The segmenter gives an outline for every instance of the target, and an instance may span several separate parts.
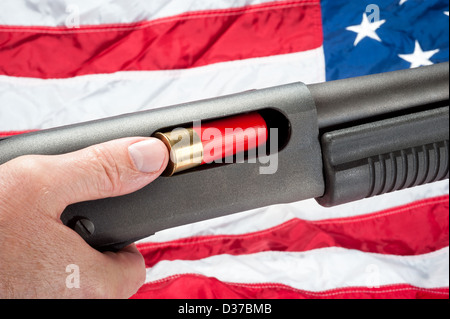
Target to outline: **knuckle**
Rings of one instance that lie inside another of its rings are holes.
[[[117,287],[112,283],[116,279],[106,278],[103,276],[99,275],[95,278],[93,278],[89,284],[85,286],[82,292],[83,298],[88,299],[115,299],[124,298],[125,295],[122,292],[122,287]]]
[[[99,183],[98,188],[102,196],[104,194],[106,195],[114,193],[120,192],[121,186],[121,173],[118,165],[114,158],[114,157],[110,150],[106,147],[102,145],[95,145],[88,150],[88,157],[92,165],[95,172],[97,172],[98,182]]]
[[[41,189],[46,187],[51,184],[49,173],[49,168],[44,161],[41,156],[31,155],[22,156],[12,160],[8,163],[9,167],[8,171],[12,176],[11,181],[15,183],[19,183],[22,187],[31,188]]]
[[[93,284],[89,287],[83,291],[83,298],[88,299],[111,299],[111,293],[107,286],[103,283],[98,282]]]
[[[9,206],[9,211],[18,211],[13,207],[18,207],[27,208],[22,212],[38,211],[47,210],[48,204],[54,200],[54,180],[51,173],[52,169],[51,163],[47,161],[45,157],[38,155],[28,155],[19,157],[5,164],[0,170],[0,196],[5,196],[3,203],[5,207]]]

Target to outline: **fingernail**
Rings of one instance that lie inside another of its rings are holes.
[[[140,171],[144,173],[148,173],[157,172],[161,170],[166,158],[168,151],[165,145],[159,140],[154,138],[150,138],[150,139],[133,144],[128,147],[129,154],[134,163],[135,167]]]

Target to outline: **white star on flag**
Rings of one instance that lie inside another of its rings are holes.
[[[346,30],[351,31],[357,33],[357,36],[354,43],[354,46],[357,46],[359,42],[368,37],[378,41],[381,42],[381,40],[375,31],[378,30],[386,21],[387,20],[383,20],[375,21],[371,23],[368,18],[365,12],[363,15],[362,23],[359,25],[350,26],[346,28]]]
[[[427,51],[423,51],[418,41],[416,39],[414,52],[411,54],[400,54],[399,57],[411,63],[411,64],[410,68],[414,68],[422,66],[432,65],[434,63],[430,61],[430,58],[434,55],[439,52],[439,49]]]
[[[407,2],[409,0],[400,0],[399,6],[400,4],[400,6]]]

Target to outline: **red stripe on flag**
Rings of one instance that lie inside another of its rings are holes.
[[[24,131],[9,131],[1,132],[0,130],[0,138],[11,137],[11,136],[23,134],[33,132],[37,130],[26,130]]]
[[[137,299],[254,299],[390,299],[449,299],[449,288],[423,288],[402,284],[383,286],[377,288],[359,287],[349,287],[317,292],[296,289],[282,284],[272,283],[255,284],[233,283],[223,282],[215,278],[192,274],[183,274],[169,277],[158,281],[145,284],[139,290],[132,298]]]
[[[297,1],[278,2],[235,9],[193,12],[172,17],[132,24],[93,26],[82,26],[76,29],[41,27],[22,27],[0,26],[0,74],[12,76],[47,78],[64,78],[88,74],[138,70],[166,70],[192,68],[220,62],[284,54],[314,49],[322,45],[320,0],[299,0]]]
[[[195,260],[215,255],[226,254],[237,255],[255,253],[265,251],[294,251],[298,252],[327,247],[338,247],[361,250],[366,252],[401,255],[415,255],[428,253],[448,246],[449,238],[449,195],[422,200],[406,205],[362,216],[321,221],[308,221],[297,219],[293,219],[278,226],[257,232],[239,235],[223,235],[187,238],[163,243],[142,243],[137,245],[145,259],[147,267],[151,267],[161,260]]]

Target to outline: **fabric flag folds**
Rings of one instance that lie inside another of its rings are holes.
[[[307,84],[427,65],[449,61],[449,35],[448,0],[372,0],[368,1],[314,0],[127,0],[40,0],[4,0],[0,5],[0,137],[49,128],[249,90],[301,81]],[[313,200],[267,207],[162,231],[137,243],[146,261],[147,281],[132,298],[449,298],[449,198],[448,181],[442,181],[331,208],[323,208]]]

